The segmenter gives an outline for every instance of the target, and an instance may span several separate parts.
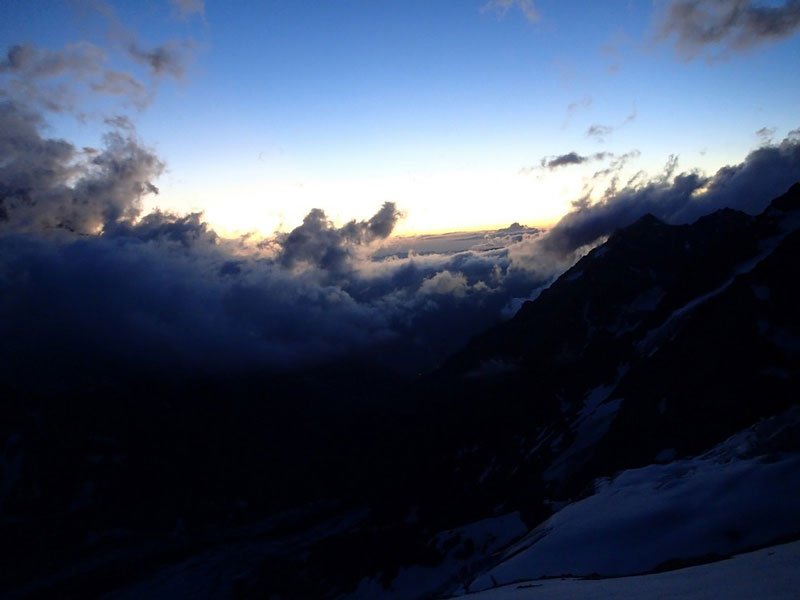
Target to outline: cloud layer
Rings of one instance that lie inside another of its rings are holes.
[[[0,352],[8,370],[31,364],[57,365],[69,361],[177,369],[291,368],[338,358],[351,358],[380,351],[388,363],[404,370],[430,367],[473,334],[495,322],[511,299],[528,295],[548,274],[536,274],[511,260],[507,246],[518,245],[536,234],[503,231],[490,241],[483,238],[475,242],[491,249],[371,258],[376,246],[389,235],[401,214],[392,203],[386,203],[371,218],[335,226],[319,208],[310,212],[299,227],[264,243],[220,239],[198,214],[141,213],[142,195],[158,192],[153,183],[164,167],[160,160],[137,140],[128,121],[114,118],[102,149],[76,149],[70,142],[42,137],[43,117],[8,101],[0,103],[0,147],[7,158],[0,167],[0,336],[7,341]]]
[[[582,201],[545,235],[518,225],[477,237],[464,246],[445,236],[439,251],[425,239],[426,255],[407,250],[374,256],[402,216],[395,205],[387,202],[372,217],[335,226],[319,208],[311,211],[296,229],[259,243],[220,239],[199,214],[178,215],[160,212],[142,214],[141,197],[158,191],[154,183],[165,166],[153,152],[140,144],[127,118],[110,119],[103,147],[78,149],[67,141],[43,137],[43,116],[6,99],[0,107],[0,235],[0,361],[9,372],[21,372],[29,365],[70,366],[125,365],[143,369],[193,370],[284,369],[343,359],[378,362],[408,372],[431,368],[474,335],[513,311],[604,237],[649,212],[671,223],[687,222],[725,205],[755,213],[800,178],[800,134],[793,132],[780,143],[760,146],[739,165],[726,167],[709,177],[693,171],[675,175],[677,163],[672,160],[662,175],[652,179],[641,177],[618,189],[613,183],[600,202]],[[572,153],[544,161],[547,168],[582,162],[591,158]],[[609,169],[627,158],[615,155]]]
[[[790,0],[768,3],[751,0],[674,0],[668,3],[659,28],[660,37],[673,40],[679,53],[688,59],[703,55],[708,56],[723,55],[787,38],[800,31],[800,0]]]

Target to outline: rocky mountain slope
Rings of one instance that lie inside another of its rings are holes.
[[[653,462],[659,458],[686,456],[702,451],[758,419],[784,409],[797,399],[800,338],[797,283],[800,267],[796,259],[800,245],[800,185],[796,185],[757,218],[726,209],[684,226],[669,226],[648,215],[615,234],[572,267],[534,301],[526,303],[514,318],[477,338],[449,362],[433,381],[436,391],[470,404],[488,398],[527,404],[533,415],[517,427],[529,437],[528,459],[538,465],[543,484],[553,494],[570,496],[597,476]]]

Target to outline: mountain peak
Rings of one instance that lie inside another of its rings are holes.
[[[663,225],[664,222],[651,213],[649,212],[642,216],[630,226],[644,226]]]
[[[622,236],[637,238],[648,233],[669,226],[653,214],[648,212],[629,225],[620,228],[610,237],[615,238]]]
[[[800,181],[791,186],[787,192],[772,201],[769,208],[772,209],[777,209],[785,212],[787,211],[800,210]]]

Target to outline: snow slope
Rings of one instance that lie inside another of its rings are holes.
[[[800,595],[800,541],[737,556],[729,560],[658,574],[599,580],[577,580],[571,579],[549,580],[521,583],[466,596],[470,600],[610,600],[655,600],[659,599],[682,600],[796,600]]]
[[[796,447],[800,425],[800,409],[795,408],[780,416],[768,419],[737,435],[702,456],[625,471],[612,479],[598,482],[595,494],[565,507],[506,551],[502,561],[470,584],[466,591],[478,591],[519,581],[558,576],[621,576],[649,572],[663,568],[672,562],[726,556],[771,543],[783,537],[800,533],[800,454]]]

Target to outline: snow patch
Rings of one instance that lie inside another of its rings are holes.
[[[625,365],[619,369],[616,381],[609,385],[600,385],[588,392],[582,408],[572,423],[571,428],[575,436],[574,440],[543,474],[544,481],[562,480],[584,457],[586,453],[607,433],[622,403],[622,398],[609,399],[619,381],[629,368]]]
[[[663,288],[659,286],[655,286],[650,288],[635,298],[629,308],[634,311],[645,311],[649,312],[655,310],[665,295],[665,292]]]
[[[791,535],[800,534],[800,451],[784,452],[785,447],[796,449],[800,431],[800,408],[796,407],[783,415],[766,420],[732,437],[702,456],[625,471],[613,479],[598,481],[595,495],[569,505],[548,519],[505,553],[505,560],[472,583],[469,590],[478,591],[519,581],[567,575],[578,576],[622,576],[653,571],[672,561],[693,560],[711,555],[728,556]]]
[[[638,352],[644,356],[652,356],[662,342],[669,338],[676,328],[679,321],[687,314],[709,300],[718,296],[728,289],[739,276],[751,272],[754,268],[775,251],[784,236],[777,236],[765,241],[762,245],[762,251],[754,257],[738,265],[734,270],[729,278],[716,288],[695,298],[676,310],[659,326],[650,331],[637,345]]]
[[[467,596],[475,600],[619,600],[667,599],[696,600],[751,600],[755,598],[768,598],[772,600],[796,600],[800,584],[800,541],[740,555],[728,560],[658,574],[601,580],[550,580],[523,582]]]

